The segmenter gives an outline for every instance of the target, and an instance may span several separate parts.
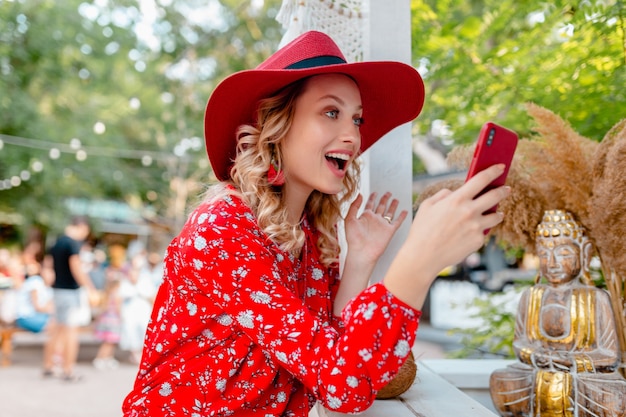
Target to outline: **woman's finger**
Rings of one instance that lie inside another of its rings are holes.
[[[499,212],[492,212],[494,213],[487,214],[482,216],[483,226],[483,230],[488,230],[496,226],[501,223],[504,217],[503,213]]]
[[[495,207],[505,198],[509,195],[511,190],[509,186],[503,186],[493,189],[474,199],[473,203],[479,213],[491,212],[495,212]]]
[[[472,199],[482,192],[491,182],[501,176],[505,168],[505,164],[496,164],[478,173],[467,181],[463,186],[457,190],[465,197]]]
[[[372,192],[369,197],[365,205],[364,210],[369,210],[374,211],[374,206],[377,194],[376,192]]]
[[[386,209],[383,214],[384,217],[387,217],[393,219],[395,215],[397,209],[399,205],[399,200],[397,199],[392,199],[391,203],[389,205]]]
[[[398,216],[394,218],[393,219],[391,223],[395,225],[397,230],[404,220],[405,220],[408,215],[408,211],[406,210],[402,210]]]
[[[392,193],[386,192],[380,199],[375,211],[377,214],[382,215],[384,216],[387,210],[387,203]]]
[[[361,205],[363,200],[363,196],[359,193],[355,199],[350,205],[347,213],[346,214],[346,218],[348,219],[352,218],[356,218]]]

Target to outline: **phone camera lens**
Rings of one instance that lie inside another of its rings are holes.
[[[487,143],[487,144],[489,147],[492,143],[495,136],[495,129],[491,129],[489,132]]]

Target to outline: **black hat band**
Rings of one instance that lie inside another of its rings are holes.
[[[332,65],[340,64],[344,64],[347,62],[340,57],[334,56],[318,56],[316,57],[308,58],[294,63],[286,67],[285,69],[302,69]]]

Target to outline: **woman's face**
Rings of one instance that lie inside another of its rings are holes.
[[[306,81],[303,91],[296,101],[292,126],[282,142],[282,161],[286,181],[284,190],[289,199],[294,198],[303,204],[314,189],[327,194],[336,194],[342,191],[344,178],[348,168],[356,156],[361,144],[359,127],[362,121],[362,106],[360,92],[355,82],[349,77],[339,74],[325,74],[312,77]]]

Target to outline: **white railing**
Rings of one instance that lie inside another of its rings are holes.
[[[496,417],[489,394],[489,376],[493,370],[504,367],[513,361],[507,360],[499,360],[437,359],[429,359],[417,361],[418,367],[416,379],[412,387],[398,398],[389,400],[377,400],[370,409],[358,415],[362,417],[448,417],[452,416],[475,417]],[[311,412],[310,417],[340,417],[349,415],[330,411],[318,407]]]

